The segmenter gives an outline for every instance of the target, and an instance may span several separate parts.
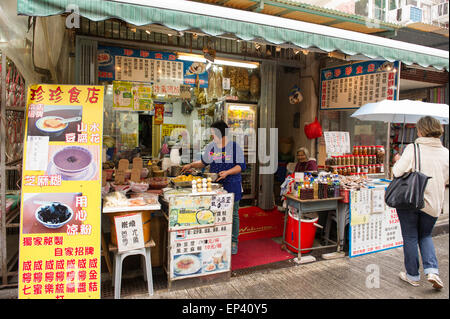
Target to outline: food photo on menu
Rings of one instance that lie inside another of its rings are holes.
[[[28,115],[28,136],[48,136],[50,141],[66,141],[66,134],[77,134],[79,126],[82,122],[82,106],[72,106],[74,105],[66,106],[40,105],[42,107],[37,107],[39,105],[34,105],[35,107],[31,108]]]
[[[202,258],[201,253],[192,253],[194,254],[175,255],[173,259],[173,271],[174,277],[184,276],[188,276],[200,273],[202,269],[202,264],[201,260]]]
[[[23,218],[22,222],[24,234],[45,233],[67,233],[67,227],[73,225],[81,225],[82,223],[81,219],[76,216],[76,211],[77,198],[83,197],[81,193],[60,193],[56,194],[52,193],[25,193],[23,196]]]
[[[98,146],[92,146],[55,145],[49,145],[49,155],[47,173],[49,175],[60,175],[62,180],[71,181],[71,180],[84,181],[98,180],[99,176],[99,171],[97,165],[99,157]]]

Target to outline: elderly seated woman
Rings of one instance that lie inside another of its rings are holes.
[[[295,167],[294,172],[306,172],[317,171],[318,169],[317,164],[315,159],[309,157],[309,152],[305,147],[301,147],[297,150],[296,155],[297,159],[297,163]]]

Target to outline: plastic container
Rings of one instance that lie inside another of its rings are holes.
[[[315,235],[317,226],[313,225],[318,221],[318,213],[312,213],[309,215],[313,218],[301,219],[300,232],[301,232],[300,236],[301,244],[300,249],[308,249],[312,247],[314,242]],[[291,245],[295,247],[299,246],[298,239],[299,241],[299,236],[298,232],[299,228],[299,218],[295,216],[289,212],[288,217],[286,228],[285,237],[285,241]],[[288,245],[285,245],[288,249],[298,254],[298,250]],[[310,252],[312,250],[307,250],[305,251],[301,251],[302,254]]]

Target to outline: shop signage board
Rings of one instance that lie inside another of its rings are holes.
[[[343,65],[337,67],[322,69],[320,73],[320,85],[321,93],[319,97],[320,108],[323,110],[332,109],[351,109],[358,108],[365,104],[385,100],[397,100],[399,92],[400,62],[376,61],[365,62]]]
[[[384,197],[384,189],[375,188],[357,191],[351,191],[350,200],[350,218],[349,239],[350,243],[349,254],[350,257],[355,257],[388,249],[400,247],[403,245],[403,240],[399,220],[395,209],[384,205],[384,209],[380,212],[375,212],[372,210],[374,206],[373,200],[378,201],[380,196]],[[379,203],[375,203],[376,210],[379,210],[381,206]],[[370,202],[370,204],[366,203],[362,203],[363,201]],[[362,212],[363,209],[369,212]]]
[[[332,131],[330,132],[328,131],[323,133],[326,147],[326,153],[330,156],[337,156],[346,154],[350,152],[350,139],[349,132],[340,132]]]
[[[177,60],[177,53],[167,52],[159,52],[137,49],[106,46],[98,46],[98,75],[99,81],[130,81],[151,83],[155,85],[163,84],[164,87],[171,86],[173,90],[179,90],[180,85],[184,84],[195,87],[197,80],[201,88],[208,88],[208,74],[204,63]],[[163,89],[160,85],[159,89]]]
[[[146,85],[142,83],[138,83],[123,81],[113,81],[113,106],[116,110],[131,111],[149,111],[152,116],[154,112],[153,98],[152,100],[153,89],[151,85]]]
[[[163,124],[162,127],[162,133],[161,135],[163,139],[165,136],[169,136],[169,138],[174,130],[177,132],[181,132],[180,133],[186,129],[186,125],[180,124]],[[179,130],[176,130],[177,128]]]
[[[231,237],[234,194],[221,194],[219,195],[206,195],[171,197],[169,201],[169,233],[170,249],[169,272],[171,280],[175,280],[201,276],[229,271],[231,264]],[[179,214],[186,214],[185,216]]]
[[[20,238],[18,272],[19,299],[35,299],[54,298],[58,299],[91,298],[100,298],[100,287],[101,197],[101,157],[103,122],[103,104],[104,90],[103,86],[68,85],[52,85],[38,84],[29,87],[27,96],[25,141],[24,150],[20,221]],[[72,122],[64,123],[64,119],[71,119]],[[29,165],[37,161],[41,165]]]

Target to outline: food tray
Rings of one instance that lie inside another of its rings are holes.
[[[174,182],[172,179],[171,183],[176,187],[180,187],[184,188],[193,186],[191,181],[179,182]]]

